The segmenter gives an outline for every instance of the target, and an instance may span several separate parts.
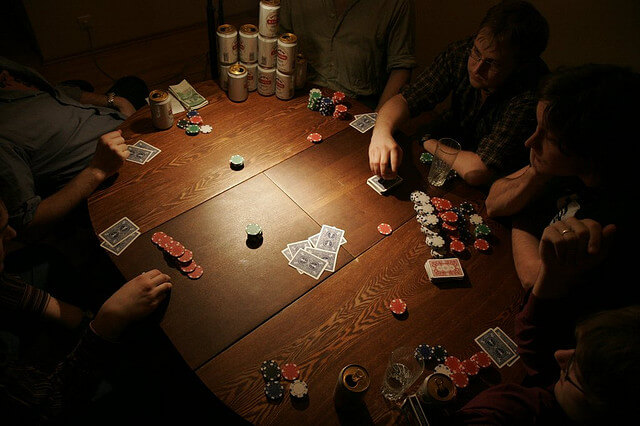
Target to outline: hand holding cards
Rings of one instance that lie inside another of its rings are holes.
[[[156,156],[161,150],[141,140],[140,140],[133,145],[130,145],[127,147],[130,153],[127,160],[138,164],[144,164],[148,162]]]
[[[378,194],[383,195],[390,191],[393,188],[399,185],[404,180],[399,176],[393,179],[386,180],[381,177],[377,175],[374,175],[367,180],[367,184],[375,190]]]

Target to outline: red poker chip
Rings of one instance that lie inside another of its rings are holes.
[[[152,236],[151,239],[154,244],[158,245],[162,238],[166,236],[166,235],[164,232],[160,231],[159,232],[155,232]]]
[[[176,241],[173,241],[167,248],[166,250],[169,255],[175,258],[178,258],[182,256],[185,252],[186,251],[184,246],[180,243]]]
[[[199,124],[203,123],[203,120],[201,116],[197,115],[189,118],[189,122],[193,124]]]
[[[450,377],[452,381],[457,388],[465,388],[467,387],[469,383],[469,379],[467,375],[465,373],[461,372],[456,372],[450,375]]]
[[[474,376],[478,374],[480,369],[478,365],[475,361],[471,359],[467,359],[467,360],[462,361],[461,365],[462,369],[462,373],[463,372],[470,376]]]
[[[165,235],[165,236],[161,238],[158,244],[158,246],[166,250],[168,246],[172,244],[174,240],[173,239],[171,236],[167,235]]]
[[[401,315],[405,313],[407,308],[407,306],[405,302],[401,299],[394,299],[389,303],[389,308],[392,312],[393,313],[397,315]]]
[[[453,373],[462,371],[462,364],[460,360],[457,357],[453,356],[447,356],[444,363]]]
[[[380,223],[377,228],[378,232],[384,235],[390,235],[392,232],[393,231],[391,226],[388,224],[384,223]]]
[[[320,143],[322,140],[322,135],[318,133],[312,133],[308,135],[307,139],[309,142],[316,143]]]
[[[460,253],[464,251],[465,251],[465,245],[462,241],[455,239],[451,241],[450,246],[450,250],[453,252]]]
[[[336,111],[340,113],[346,113],[348,109],[345,105],[340,104],[335,107],[335,111]]]
[[[438,211],[444,211],[449,210],[453,207],[450,201],[443,198],[437,197],[431,197],[431,202]]]
[[[474,247],[476,250],[483,251],[487,251],[490,247],[489,242],[484,239],[476,239],[474,243]]]
[[[332,100],[334,104],[339,104],[343,102],[345,100],[346,96],[343,92],[337,91],[333,93]]]
[[[195,270],[192,272],[187,274],[187,276],[191,279],[195,280],[200,278],[202,276],[204,272],[202,267],[200,266],[196,266]]]
[[[182,263],[183,264],[187,264],[191,262],[193,258],[193,254],[191,250],[185,249],[184,254],[178,258],[177,257],[178,262]]]
[[[300,372],[296,364],[292,363],[287,363],[281,368],[281,372],[282,376],[285,380],[292,381],[293,381],[299,378]]]
[[[451,211],[444,211],[439,214],[440,218],[445,222],[450,223],[456,223],[458,220],[458,216],[455,212]]]
[[[446,230],[446,231],[453,232],[457,231],[457,226],[454,225],[450,223],[444,222],[442,224],[442,228]]]
[[[194,272],[198,265],[193,260],[190,262],[180,267],[180,270],[184,273],[188,274]]]
[[[486,352],[482,351],[480,351],[472,356],[470,359],[474,361],[478,364],[479,367],[483,368],[487,368],[491,366],[492,362],[491,358],[489,356]]]

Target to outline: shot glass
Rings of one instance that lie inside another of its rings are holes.
[[[438,187],[442,186],[444,184],[461,148],[459,143],[455,140],[450,138],[443,138],[438,141],[429,172],[428,179],[429,184]]]
[[[381,392],[385,398],[391,401],[396,401],[400,399],[404,393],[417,379],[423,371],[423,364],[416,359],[414,355],[414,349],[407,347],[399,347],[392,352],[385,374]]]

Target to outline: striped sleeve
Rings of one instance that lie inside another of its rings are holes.
[[[16,312],[18,311],[37,316],[42,316],[51,296],[46,292],[30,285],[26,283],[17,277],[6,274],[0,274],[0,310],[8,312]]]

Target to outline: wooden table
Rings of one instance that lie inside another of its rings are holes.
[[[175,127],[165,131],[154,131],[146,107],[125,122],[123,135],[131,144],[141,138],[163,150],[147,165],[126,162],[114,184],[93,194],[88,207],[97,234],[125,215],[137,224],[143,234],[120,256],[112,259],[127,280],[154,267],[170,274],[174,286],[161,325],[180,353],[214,394],[243,417],[255,424],[335,424],[343,421],[333,406],[333,391],[340,369],[351,363],[362,364],[371,374],[371,387],[364,398],[368,413],[362,420],[383,424],[397,419],[398,409],[384,400],[379,391],[389,355],[395,347],[440,344],[462,360],[479,350],[472,339],[488,328],[498,326],[513,335],[513,319],[521,304],[522,292],[514,270],[508,229],[490,219],[494,242],[491,254],[471,253],[462,261],[467,277],[454,285],[431,285],[423,265],[430,256],[408,195],[417,188],[449,199],[455,204],[468,199],[484,214],[484,194],[458,180],[437,189],[426,185],[427,168],[419,163],[420,146],[405,137],[405,161],[399,173],[406,181],[388,196],[380,196],[365,184],[370,175],[367,152],[371,133],[361,134],[344,122],[307,110],[304,92],[289,102],[252,93],[246,103],[231,103],[214,82],[207,82],[196,87],[211,103],[200,111],[205,123],[213,125],[213,133],[191,137]],[[341,248],[335,273],[324,272],[318,281],[291,268],[280,251],[288,244],[318,233],[323,223],[343,228],[348,242]],[[266,402],[259,368],[263,360],[297,363],[310,388],[308,401],[298,404],[287,396],[279,403]],[[149,238],[160,229],[186,245],[206,272],[201,279],[193,282],[169,265]],[[520,362],[513,367],[490,371],[461,394],[461,402],[489,384],[521,380],[524,374]],[[256,249],[246,245],[244,226],[252,221],[261,225],[265,241]],[[409,314],[403,321],[394,317],[386,305],[397,296],[407,301]],[[245,168],[233,172],[227,163],[232,154],[244,155]],[[380,222],[390,223],[395,232],[385,238],[376,229]],[[305,137],[316,130],[325,138],[319,145],[311,145]],[[349,112],[356,114],[368,111],[363,105],[353,101]],[[416,389],[425,374],[410,389]]]

